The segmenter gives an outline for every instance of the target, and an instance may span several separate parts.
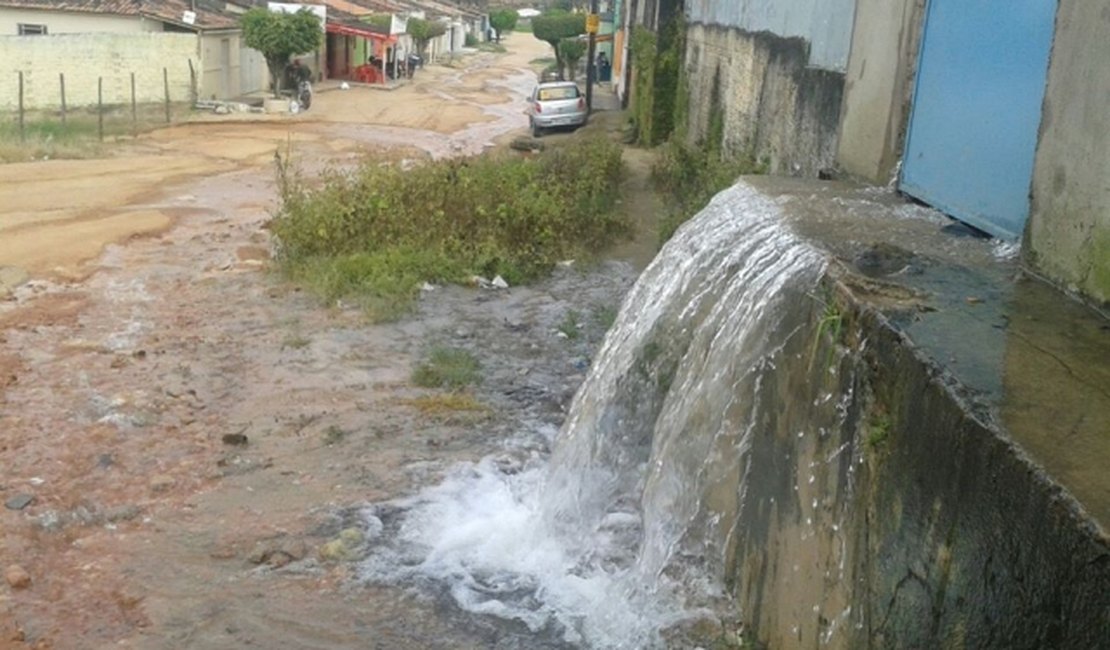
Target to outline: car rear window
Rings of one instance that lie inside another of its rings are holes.
[[[575,86],[559,86],[561,87],[540,88],[537,98],[541,101],[555,100],[574,99],[578,98],[579,94],[579,89]]]

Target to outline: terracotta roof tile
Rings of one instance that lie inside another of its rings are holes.
[[[41,10],[141,16],[165,21],[173,24],[185,26],[183,15],[192,6],[188,0],[0,0],[0,7],[35,9]],[[194,26],[203,29],[233,28],[238,26],[238,17],[198,5]]]

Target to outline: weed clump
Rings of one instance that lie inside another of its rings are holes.
[[[378,321],[397,317],[407,309],[424,282],[463,282],[473,275],[501,276],[513,284],[531,281],[547,273],[558,261],[597,251],[628,230],[627,220],[614,212],[621,170],[620,146],[601,138],[574,142],[531,158],[486,156],[432,162],[407,170],[370,161],[351,173],[329,172],[312,188],[289,171],[287,159],[278,158],[281,205],[270,226],[278,244],[278,260],[285,272],[330,302],[342,298],[360,301]]]
[[[671,140],[661,147],[660,153],[652,169],[652,175],[660,195],[667,198],[667,210],[660,222],[659,229],[660,244],[665,243],[679,227],[706,206],[713,196],[730,186],[742,175],[767,173],[767,165],[747,156],[732,158],[722,154],[715,146],[692,146]]]
[[[416,366],[412,374],[412,382],[418,386],[428,388],[446,388],[457,390],[476,383],[480,380],[480,364],[473,354],[463,348],[435,347],[430,352],[427,358]]]

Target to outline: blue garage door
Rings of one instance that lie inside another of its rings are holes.
[[[967,223],[1004,239],[1020,238],[1029,211],[1029,192],[1056,11],[1057,0],[929,0],[927,9],[900,187],[903,191]]]

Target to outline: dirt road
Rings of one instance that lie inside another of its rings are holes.
[[[544,44],[515,34],[508,55],[477,54],[455,69],[428,67],[412,86],[391,92],[365,89],[321,93],[310,112],[293,118],[195,123],[149,134],[106,160],[41,162],[0,167],[0,266],[25,268],[33,279],[0,304],[0,518],[0,648],[416,648],[559,647],[512,628],[460,617],[442,602],[355,581],[359,547],[357,504],[401,495],[433,479],[451,463],[497,451],[510,431],[557,426],[613,308],[636,275],[632,265],[612,263],[587,272],[564,270],[540,286],[493,292],[447,287],[426,294],[415,317],[390,325],[368,327],[360,313],[340,305],[323,306],[265,271],[270,242],[263,227],[274,198],[271,162],[276,145],[291,141],[306,173],[371,155],[391,159],[477,152],[493,140],[525,126],[521,99],[535,78],[527,62],[546,53]],[[436,411],[436,395],[408,383],[413,362],[435,342],[470,349],[484,362],[479,411]],[[557,326],[569,318],[581,320],[581,336],[559,336]]]

